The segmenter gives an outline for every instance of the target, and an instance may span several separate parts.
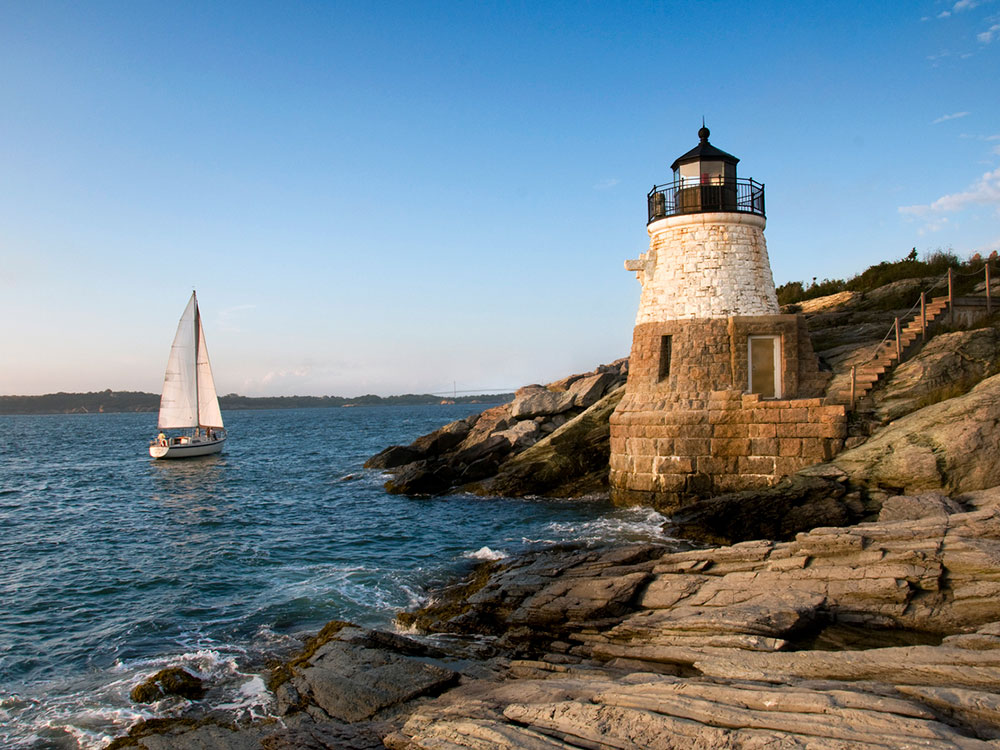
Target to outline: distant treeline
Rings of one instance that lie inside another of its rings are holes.
[[[57,393],[38,396],[0,396],[0,414],[43,414],[153,412],[158,411],[160,396],[152,393],[125,391],[109,391],[78,393]],[[490,395],[472,395],[445,397],[428,394],[410,394],[383,397],[375,395],[367,395],[351,398],[328,396],[248,397],[229,393],[219,399],[222,410],[280,409],[314,407],[382,406],[452,403],[503,403],[514,398],[512,393]]]

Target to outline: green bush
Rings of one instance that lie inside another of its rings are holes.
[[[919,260],[915,248],[905,257],[896,261],[883,261],[846,280],[828,279],[808,285],[801,281],[787,282],[776,289],[780,306],[846,291],[865,292],[905,279],[943,276],[950,267],[955,271],[954,281],[956,294],[969,293],[982,278],[976,272],[980,271],[987,260],[996,264],[998,254],[995,250],[986,260],[977,253],[963,262],[950,248],[946,250],[939,249],[928,254],[924,260]]]

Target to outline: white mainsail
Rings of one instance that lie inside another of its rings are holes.
[[[203,427],[223,428],[223,423],[216,393],[195,293],[194,292],[179,322],[166,368],[157,427],[164,429]]]
[[[205,427],[220,428],[224,427],[211,368],[208,352],[200,316],[196,311],[198,330],[197,340],[198,344],[196,361],[197,365],[197,381],[198,421],[200,426]]]

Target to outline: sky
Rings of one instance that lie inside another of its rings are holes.
[[[160,389],[171,339],[192,288],[197,289],[218,391],[248,395],[343,395],[505,390],[590,369],[628,354],[640,287],[622,263],[646,251],[646,192],[669,179],[672,160],[694,146],[704,116],[714,145],[740,158],[739,174],[766,184],[768,248],[775,282],[848,277],[879,261],[947,248],[962,256],[1000,249],[1000,0],[935,0],[844,2],[303,2],[23,2],[0,0],[0,394]]]

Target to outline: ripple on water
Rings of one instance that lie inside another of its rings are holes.
[[[0,507],[0,600],[0,747],[96,748],[140,717],[183,708],[180,703],[141,708],[128,701],[130,687],[162,666],[182,664],[209,678],[214,686],[206,701],[252,716],[271,710],[259,676],[270,658],[293,651],[301,635],[335,618],[386,628],[396,610],[422,604],[426,590],[480,560],[519,552],[537,541],[653,539],[663,519],[649,513],[615,509],[597,502],[489,499],[463,495],[415,500],[384,493],[382,473],[362,469],[363,460],[390,444],[401,444],[483,407],[443,406],[236,412],[225,414],[231,437],[224,454],[183,462],[154,462],[145,455],[147,440],[156,431],[154,414],[71,415],[47,417],[0,417]]]

